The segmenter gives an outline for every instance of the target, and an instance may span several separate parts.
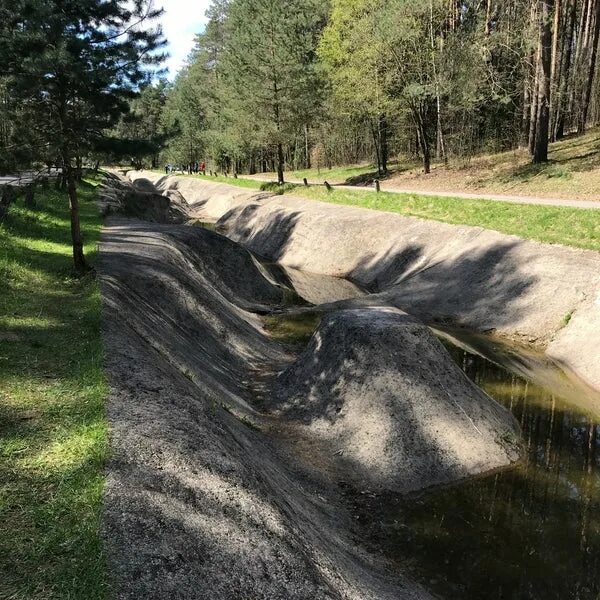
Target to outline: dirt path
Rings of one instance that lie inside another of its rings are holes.
[[[383,181],[381,185],[382,191],[403,194],[414,194],[426,196],[438,196],[463,199],[474,199],[504,202],[519,204],[530,204],[546,206],[586,209],[600,209],[600,201],[584,200],[518,195],[509,195],[489,193],[472,193],[442,190],[426,190],[415,188],[407,188]],[[333,188],[351,191],[359,191],[363,189],[374,190],[376,185],[354,186],[339,184],[333,184]],[[261,181],[270,182],[274,180],[270,177],[263,177],[255,175],[251,178]],[[303,184],[302,180],[287,178],[288,183]],[[310,185],[324,186],[324,183],[317,183],[310,181]],[[326,179],[325,173],[322,179]]]

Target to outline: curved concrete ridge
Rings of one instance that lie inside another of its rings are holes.
[[[426,320],[449,321],[482,331],[491,331],[537,345],[596,388],[600,388],[600,253],[530,241],[477,227],[452,225],[411,217],[319,202],[292,196],[276,196],[193,178],[161,176],[151,172],[130,172],[131,180],[146,179],[163,191],[177,189],[186,198],[194,217],[219,221],[227,235],[260,255],[294,268],[352,279],[376,292],[386,301]]]
[[[313,336],[313,347],[322,343],[322,352],[310,350],[299,359],[265,333],[255,311],[280,307],[283,292],[265,277],[248,251],[231,240],[204,229],[110,217],[102,234],[98,269],[103,295],[103,332],[110,385],[108,408],[112,449],[105,492],[104,534],[113,588],[118,599],[173,598],[224,600],[245,597],[266,599],[430,600],[428,592],[364,549],[353,535],[348,506],[335,482],[352,481],[361,491],[372,486],[407,491],[444,483],[509,464],[518,457],[517,425],[511,415],[470,383],[423,324],[393,308],[341,311],[329,317]],[[306,377],[316,377],[322,387],[337,378],[336,397],[345,399],[328,440],[347,449],[344,455],[323,452],[323,420],[332,408],[315,387],[317,429],[299,426],[299,402]],[[319,454],[328,465],[326,472],[289,448],[300,437],[307,441],[313,457]],[[406,385],[389,390],[399,368],[400,357]],[[367,407],[368,427],[352,432]],[[276,373],[282,371],[276,396],[271,392]],[[444,377],[431,375],[443,363]],[[386,398],[378,391],[382,386],[389,392]],[[390,436],[382,445],[382,429]]]
[[[343,465],[351,480],[374,489],[390,489],[405,493],[466,478],[479,473],[503,467],[519,458],[518,444],[519,426],[512,415],[473,384],[457,366],[442,345],[421,322],[397,309],[382,306],[365,309],[338,310],[325,315],[312,339],[300,357],[278,377],[275,391],[279,414],[296,423],[301,433],[309,439],[313,455],[318,447],[319,461],[324,456],[334,456],[336,463]]]
[[[104,503],[104,536],[114,593],[119,599],[162,598],[221,600],[244,597],[328,600],[341,597],[358,600],[431,599],[421,586],[385,568],[378,558],[365,554],[349,536],[350,518],[335,487],[298,474],[298,469],[289,467],[265,432],[268,428],[255,406],[260,384],[255,372],[290,362],[290,357],[262,331],[259,320],[245,308],[279,300],[281,292],[264,279],[242,247],[208,231],[182,226],[167,226],[114,218],[108,221],[102,236],[99,270],[104,304],[103,329],[110,386],[108,417],[111,429],[111,449]]]

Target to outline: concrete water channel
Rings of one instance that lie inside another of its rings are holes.
[[[600,394],[539,353],[463,329],[431,327],[465,374],[490,396],[510,410],[520,423],[524,447],[523,459],[513,467],[441,489],[436,489],[414,496],[348,493],[348,501],[356,520],[355,536],[392,561],[442,598],[461,600],[530,599],[535,600],[564,599],[592,600],[600,597]],[[265,318],[266,327],[282,341],[297,345],[305,344],[316,327],[322,313],[310,309],[316,304],[348,299],[366,293],[348,280],[302,272],[261,261],[262,268],[274,282],[288,290],[288,310]]]

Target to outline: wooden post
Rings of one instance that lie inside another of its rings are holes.
[[[380,183],[379,179],[377,179],[375,181],[375,185],[376,191],[378,194],[381,190]]]
[[[305,187],[308,187],[309,186],[307,178],[303,178],[303,182]]]
[[[31,183],[26,186],[24,203],[27,208],[32,209],[36,207],[35,196],[35,183]]]

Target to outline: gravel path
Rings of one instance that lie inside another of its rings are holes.
[[[471,193],[442,190],[428,190],[407,188],[383,181],[381,185],[382,191],[404,194],[413,194],[425,196],[433,196],[466,199],[474,199],[504,202],[519,204],[529,204],[558,207],[566,207],[584,209],[600,209],[600,201],[543,197],[537,196],[509,195],[489,193]],[[363,189],[375,190],[375,185],[354,186],[339,184],[333,184],[334,188],[352,191],[359,191]],[[256,176],[251,177],[260,181],[272,182],[273,178]],[[303,184],[302,180],[287,178],[288,183]],[[310,185],[324,186],[324,183],[317,183],[310,181]]]

